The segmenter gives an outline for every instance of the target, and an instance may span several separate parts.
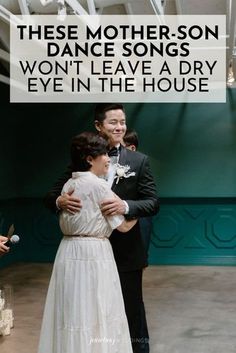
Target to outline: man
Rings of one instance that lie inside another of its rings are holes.
[[[8,240],[8,238],[4,236],[1,236],[0,234],[0,255],[3,254],[7,253],[9,251],[9,247],[8,247],[5,245],[3,244],[6,243]]]
[[[102,211],[106,216],[118,214],[122,214],[131,219],[153,215],[157,213],[158,209],[158,199],[156,195],[156,191],[147,156],[137,152],[131,152],[121,145],[126,131],[126,120],[123,105],[114,103],[106,104],[101,103],[96,106],[95,113],[95,126],[99,133],[109,140],[111,160],[108,176],[108,182],[111,186],[117,197],[103,201],[101,207]],[[128,321],[133,349],[133,353],[143,353],[142,346],[144,341],[148,347],[148,337],[140,337],[142,322],[143,305],[142,292],[142,270],[147,264],[147,258],[141,237],[139,224],[138,223],[125,235],[116,230],[112,234],[110,238],[120,278],[126,313]],[[48,193],[45,200],[47,206],[55,211],[58,208],[72,212],[77,212],[83,206],[79,200],[73,197],[72,193],[60,196],[61,190],[63,185],[71,175],[72,170],[70,167],[65,174],[55,185],[51,192]]]

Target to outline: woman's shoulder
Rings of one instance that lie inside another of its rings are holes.
[[[62,189],[62,193],[64,192],[68,193],[66,192],[70,192],[70,190],[74,189],[76,183],[75,179],[71,178],[69,179],[68,179],[66,183],[64,185]]]
[[[97,178],[96,183],[94,185],[94,190],[98,197],[103,197],[110,194],[111,190],[107,182],[107,181],[102,178]]]
[[[106,180],[102,178],[98,177],[97,176],[95,183],[96,188],[103,190],[109,189],[109,186]]]
[[[77,184],[74,186],[74,190],[78,190],[78,191],[81,197],[82,194],[89,196],[92,201],[97,200],[95,201],[99,202],[105,198],[110,196],[111,191],[107,182],[103,179],[96,176],[92,177],[94,178],[86,178],[86,182],[80,183],[82,184]]]

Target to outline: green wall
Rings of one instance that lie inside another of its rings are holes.
[[[236,149],[236,91],[229,91],[233,94],[228,96],[227,104],[140,104],[128,106],[129,124],[138,131],[141,144],[140,149],[150,156],[154,172],[157,177],[161,197],[229,197],[236,196],[236,165],[235,161]]]
[[[153,236],[150,257],[152,263],[210,264],[215,263],[221,264],[236,263],[234,240],[236,236],[235,198],[236,194],[236,164],[235,160],[236,150],[236,90],[229,90],[226,104],[126,104],[128,126],[138,131],[140,142],[140,150],[149,155],[162,203],[160,214],[154,218]],[[1,96],[0,166],[0,232],[4,233],[11,223],[15,223],[17,232],[21,235],[21,244],[8,255],[1,259],[1,265],[17,260],[38,261],[51,261],[55,253],[60,237],[56,219],[42,206],[42,198],[54,181],[64,170],[69,160],[69,146],[71,137],[84,130],[93,129],[92,116],[94,104],[9,104],[8,86],[0,85]],[[187,240],[196,245],[194,249],[185,246]],[[211,238],[210,232],[220,241],[216,244]],[[204,251],[195,244],[204,242]],[[208,224],[212,216],[213,222]]]
[[[129,127],[135,128],[139,133],[140,149],[149,155],[159,188],[160,197],[236,197],[236,185],[235,181],[236,171],[235,155],[236,151],[236,91],[231,91],[226,104],[126,104],[127,118]],[[72,136],[86,129],[93,129],[92,115],[94,104],[9,104],[6,91],[1,107],[0,152],[1,167],[0,172],[0,199],[5,199],[17,197],[42,197],[58,175],[63,171],[69,160],[69,144]]]

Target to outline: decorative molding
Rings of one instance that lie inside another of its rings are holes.
[[[236,265],[236,203],[223,203],[213,198],[211,203],[207,198],[205,204],[203,198],[200,204],[198,199],[189,199],[187,203],[180,199],[167,200],[161,202],[160,213],[153,218],[153,229],[151,243],[149,251],[149,264],[176,265]],[[0,200],[0,230],[4,232],[8,228],[10,224],[14,223],[16,232],[20,237],[20,242],[10,253],[1,258],[0,268],[17,261],[32,262],[53,262],[61,237],[57,216],[49,212],[44,206],[41,199],[24,199]]]
[[[194,199],[187,204],[182,204],[181,199],[176,203],[166,203],[162,205],[160,212],[153,220],[153,228],[151,244],[149,254],[149,259],[151,264],[178,264],[187,265],[191,264],[204,265],[210,264],[211,265],[229,265],[236,264],[236,204],[209,203],[195,204]]]

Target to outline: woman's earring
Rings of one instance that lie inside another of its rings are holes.
[[[88,156],[87,163],[92,167],[93,166],[93,162],[92,158],[89,158]]]

